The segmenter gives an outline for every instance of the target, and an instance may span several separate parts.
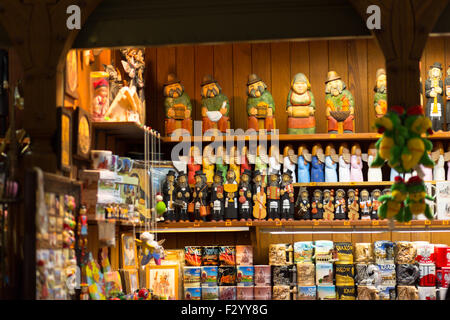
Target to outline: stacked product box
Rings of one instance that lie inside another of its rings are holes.
[[[442,244],[434,245],[434,256],[435,260],[436,272],[437,298],[440,300],[444,300],[447,292],[448,287],[450,283],[450,246]]]
[[[333,255],[334,250],[334,246],[333,241],[326,240],[314,241],[315,251],[316,275],[317,295],[317,299],[322,300],[336,300],[336,287],[334,284],[334,268],[333,263],[335,259]]]
[[[293,260],[293,248],[291,244],[271,244],[269,247],[269,265],[271,266],[272,286],[272,300],[291,300],[296,298],[296,293],[297,289],[296,284],[296,267]]]

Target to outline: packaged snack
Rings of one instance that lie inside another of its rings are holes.
[[[316,286],[314,285],[310,286],[298,286],[297,300],[316,300],[317,292]]]
[[[415,285],[417,281],[419,278],[420,273],[419,272],[419,267],[415,264],[399,264],[396,271],[397,275],[397,283],[398,285],[411,286]]]
[[[233,246],[219,246],[219,262],[221,266],[227,266],[236,265],[236,248]]]
[[[277,286],[273,286],[272,296],[272,300],[291,300],[291,291],[290,286],[279,285]]]
[[[318,286],[317,287],[317,294],[318,300],[336,300],[336,290],[334,285],[320,285]]]
[[[415,262],[416,254],[416,249],[412,242],[406,241],[397,241],[395,247],[395,263],[398,264],[411,264]]]
[[[201,269],[201,279],[202,287],[205,286],[217,286],[218,280],[218,267],[216,266],[202,266]]]
[[[202,260],[202,264],[205,266],[211,265],[216,266],[218,265],[219,255],[219,250],[217,246],[204,246],[203,249]]]
[[[255,286],[254,289],[254,299],[257,300],[271,300],[272,296],[272,287],[270,286],[258,286],[260,287]]]
[[[306,263],[298,263],[297,266],[297,284],[304,287],[313,286],[315,285],[315,267],[314,263],[310,263],[304,262]]]
[[[218,277],[217,281],[219,286],[235,286],[236,284],[236,267],[230,266],[221,266],[219,267],[218,268]]]
[[[351,242],[336,242],[335,244],[335,248],[337,255],[337,260],[339,263],[343,263],[352,264],[353,262],[353,246]]]
[[[302,241],[300,242],[295,242],[293,247],[294,251],[294,263],[309,263],[313,262],[313,255],[314,249],[313,242],[311,241]]]
[[[292,265],[293,263],[293,249],[291,245],[289,244],[271,244],[269,247],[269,263],[270,265],[279,266]]]
[[[239,265],[238,267],[237,265],[237,285],[240,286],[253,286],[254,284],[254,267],[252,266],[243,266]]]
[[[354,280],[355,273],[353,264],[342,264],[338,262],[337,262],[335,266],[335,272],[336,286],[354,286],[355,283]]]
[[[254,300],[254,288],[253,286],[245,287],[238,287],[240,286],[236,287],[237,296],[237,300]]]
[[[252,246],[248,245],[237,245],[236,248],[236,264],[239,265],[252,265],[253,263],[253,250]]]
[[[270,286],[271,284],[271,266],[267,265],[255,265],[254,268],[254,282],[255,286]]]
[[[201,268],[199,267],[184,267],[184,273],[183,271],[184,277],[184,285],[187,286],[198,287],[200,286],[201,278]]]
[[[316,284],[319,285],[332,285],[333,283],[333,264],[331,263],[320,263],[316,264]]]
[[[202,289],[199,287],[185,287],[184,290],[184,296],[185,300],[201,300],[202,293]]]
[[[355,262],[358,263],[366,264],[374,262],[374,255],[372,245],[371,243],[356,243],[355,246]]]
[[[186,246],[185,249],[185,264],[188,266],[201,266],[202,258],[202,247],[196,246]]]
[[[202,287],[202,300],[219,300],[219,287],[215,286],[213,287]]]
[[[337,300],[356,300],[356,291],[355,286],[340,286],[336,285],[336,292]]]
[[[394,243],[390,241],[386,241],[382,240],[384,241],[375,241],[374,244],[374,248],[375,260],[376,264],[393,263],[394,263]]]
[[[367,286],[363,285],[358,285],[357,288],[357,300],[378,300],[380,299],[379,295],[379,291],[376,287],[371,285]]]

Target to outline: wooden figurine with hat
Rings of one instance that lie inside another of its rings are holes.
[[[381,118],[386,114],[387,110],[387,91],[386,72],[383,68],[379,68],[376,73],[376,84],[374,88],[375,93],[374,96],[374,102],[375,114],[376,118]]]
[[[279,171],[275,170],[269,172],[269,180],[267,190],[268,214],[268,220],[271,221],[278,219],[280,219],[280,182]]]
[[[319,220],[323,219],[324,214],[323,201],[323,194],[321,190],[319,189],[315,189],[313,193],[313,195],[311,205],[311,218],[314,220]]]
[[[335,205],[334,207],[335,211],[334,215],[334,219],[339,220],[343,220],[347,219],[347,208],[345,199],[346,193],[343,189],[339,189],[336,191],[335,200]]]
[[[206,176],[206,180],[209,184],[213,182],[214,171],[215,167],[215,157],[213,151],[213,149],[211,145],[207,145],[203,150],[202,161],[202,169],[204,173]]]
[[[425,82],[425,95],[427,99],[425,114],[432,120],[432,129],[435,131],[439,131],[443,130],[444,117],[443,114],[443,93],[444,95],[442,76],[442,67],[441,63],[435,62],[430,68],[428,74],[428,78]]]
[[[206,221],[206,216],[208,215],[207,200],[209,197],[208,191],[208,186],[206,180],[206,176],[203,171],[199,170],[195,172],[195,185],[193,188],[193,198],[194,208],[193,221],[199,221],[201,220]]]
[[[305,144],[302,144],[298,149],[298,159],[297,163],[298,167],[297,166],[298,182],[301,183],[309,183],[310,181],[310,164],[312,156],[311,155]]]
[[[210,129],[214,130],[214,133],[225,133],[230,127],[229,117],[230,107],[228,98],[223,94],[220,86],[211,74],[203,77],[201,84],[201,112],[203,125],[202,132],[203,133]]]
[[[447,75],[445,79],[445,86],[446,104],[446,122],[447,126],[445,130],[450,131],[450,64],[446,71]]]
[[[239,184],[240,180],[240,158],[237,151],[237,147],[236,146],[232,146],[229,150],[229,154],[225,157],[226,161],[226,162],[229,166],[229,168],[235,172],[235,179],[238,184]]]
[[[296,165],[298,161],[298,157],[295,153],[294,149],[292,145],[288,145],[284,148],[283,153],[283,172],[285,172],[290,169],[291,173],[292,183],[297,183],[296,174]]]
[[[354,100],[352,95],[349,90],[346,89],[346,85],[336,71],[329,71],[327,75],[327,80],[325,81],[326,87],[325,94],[326,92],[326,114],[328,122],[328,133],[354,133]]]
[[[368,181],[371,182],[379,182],[383,180],[382,173],[382,171],[380,167],[376,168],[371,166],[372,163],[376,157],[377,153],[377,150],[375,146],[375,143],[371,143],[369,146],[367,154],[367,159],[363,158],[364,161],[366,161],[369,167],[368,172]]]
[[[164,220],[167,222],[176,222],[175,207],[175,202],[176,198],[175,189],[175,171],[169,170],[164,181],[162,186],[163,200],[166,206],[167,210],[164,214]]]
[[[223,175],[222,171],[218,170],[214,173],[213,182],[210,189],[210,196],[211,218],[212,221],[223,221],[224,217],[224,199]]]
[[[240,158],[241,175],[243,174],[244,170],[250,170],[251,172],[251,167],[249,159],[249,154],[247,146],[244,145],[239,151],[238,149],[238,155]]]
[[[444,149],[443,145],[441,141],[439,141],[435,143],[433,152],[431,154],[432,160],[435,162],[435,166],[433,168],[433,176],[435,181],[445,181],[445,171],[444,164],[445,166],[444,153]]]
[[[360,193],[359,200],[359,204],[361,220],[371,220],[372,204],[372,203],[369,191],[367,189],[363,189]]]
[[[252,216],[252,209],[253,205],[252,203],[253,199],[253,195],[251,186],[251,182],[252,172],[249,170],[245,169],[242,174],[238,189],[239,189],[239,203],[238,207],[239,211],[239,217],[241,221],[246,221],[244,220],[250,221]]]
[[[247,89],[247,96],[248,94],[247,102],[248,124],[248,128],[257,131],[263,129],[267,131],[271,131],[275,130],[275,103],[271,94],[267,89],[267,86],[259,76],[255,74],[251,74],[248,76]]]
[[[216,170],[219,171],[223,172],[223,182],[224,180],[225,182],[228,169],[228,162],[227,158],[226,149],[224,146],[218,146],[215,157]]]
[[[291,83],[291,87],[287,99],[286,110],[288,114],[288,134],[304,134],[315,133],[315,99],[311,90],[311,86],[306,76],[302,73],[297,73]]]
[[[348,213],[347,215],[349,220],[359,220],[359,203],[358,205],[359,199],[359,190],[357,189],[349,189],[347,193],[347,203]]]
[[[225,197],[224,210],[225,208],[224,215],[225,220],[237,220],[238,216],[238,186],[235,175],[235,171],[230,168],[226,174],[226,180],[224,184]]]
[[[337,154],[333,144],[328,144],[325,149],[325,182],[336,182],[338,181],[337,172],[337,164],[339,160],[338,154]]]
[[[188,210],[188,206],[191,202],[192,192],[190,187],[188,183],[187,174],[181,170],[178,175],[175,190],[175,196],[176,216],[176,220],[182,222],[189,222]]]
[[[257,150],[257,152],[255,160],[255,170],[258,170],[262,176],[264,185],[267,185],[267,175],[268,169],[269,159],[266,148],[264,145],[258,145]]]
[[[362,155],[361,146],[357,143],[352,146],[351,155],[351,162],[350,177],[350,181],[353,182],[362,182],[363,180],[362,167],[363,169]]]
[[[322,200],[323,208],[323,219],[327,221],[331,221],[334,220],[334,207],[335,209],[334,200],[334,190],[325,189],[323,192],[323,202]]]
[[[283,162],[283,158],[280,152],[278,145],[271,145],[269,149],[269,163],[268,172],[275,171],[281,171],[281,165]]]
[[[201,169],[202,160],[201,152],[197,145],[193,145],[190,149],[188,161],[187,165],[188,169],[188,183],[192,188],[195,184],[195,172]]]
[[[266,189],[265,184],[263,180],[263,176],[259,170],[255,170],[253,173],[253,218],[257,220],[263,220],[267,217],[266,198]]]
[[[301,187],[299,191],[295,205],[298,208],[296,218],[300,220],[310,220],[311,218],[311,206],[309,198],[309,194],[307,188],[305,187]]]
[[[324,160],[325,162],[322,146],[319,144],[315,144],[312,149],[311,174],[311,182],[324,182]]]
[[[288,169],[282,173],[281,184],[280,194],[281,198],[281,220],[288,220],[290,221],[294,219],[294,190],[292,178],[293,172],[289,169]]]
[[[175,73],[168,73],[167,79],[164,83],[163,92],[165,98],[164,103],[166,117],[165,124],[166,135],[171,136],[176,129],[182,129],[186,130],[192,135],[192,107],[191,100],[180,80]]]
[[[370,198],[371,204],[371,211],[370,216],[371,220],[378,220],[378,212],[381,202],[380,204],[379,198],[381,195],[381,190],[379,189],[374,189],[371,194],[371,200]]]

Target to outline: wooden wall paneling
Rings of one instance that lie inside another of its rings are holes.
[[[197,107],[194,102],[195,96],[195,88],[196,84],[195,79],[195,51],[194,46],[177,46],[176,49],[176,73],[181,82],[184,87],[185,91],[189,96],[191,98],[193,111],[192,109],[191,115],[195,121],[194,115],[196,114],[196,109]]]
[[[445,49],[444,47],[445,55],[445,59],[443,67],[444,67],[445,77],[447,76],[447,69],[449,68],[450,64],[450,37],[444,37],[443,39],[445,42]]]
[[[391,234],[391,241],[395,242],[398,241],[411,241],[411,233],[407,232],[398,232],[392,231]]]
[[[268,261],[268,256],[269,248],[270,244],[275,243],[270,233],[267,233],[259,232],[259,237],[257,254],[254,258],[254,264],[268,264],[269,260]]]
[[[443,244],[450,245],[450,231],[448,232],[432,232],[431,235],[431,243],[436,244]]]
[[[292,239],[293,243],[303,241],[313,241],[313,237],[312,233],[306,234],[308,233],[304,233],[300,234],[293,234]]]
[[[104,69],[103,65],[107,65],[110,64],[114,55],[114,49],[103,49],[95,60],[95,64],[96,70],[99,70],[104,71]],[[120,63],[120,61],[117,62]]]
[[[420,76],[422,81],[421,85],[423,100],[424,105],[426,103],[425,92],[425,81],[427,77],[426,54],[427,56],[428,46],[426,45],[423,51],[422,56],[420,62]],[[428,38],[427,43],[428,41],[431,38]]]
[[[215,237],[211,239],[213,240],[214,238],[215,244],[219,245],[235,245],[236,243],[236,239],[238,239],[240,233],[236,234],[235,232],[215,232],[214,235],[210,235],[213,237]]]
[[[272,94],[271,58],[271,43],[256,43],[251,45],[251,59],[252,67],[251,72],[256,74],[265,82],[268,87],[268,89]]]
[[[373,128],[375,119],[375,113],[373,101],[374,101],[374,88],[376,85],[376,71],[380,68],[385,68],[385,61],[384,56],[375,39],[367,39],[367,62],[368,60],[367,69],[367,100],[368,120],[368,132],[376,132],[375,128]]]
[[[234,89],[233,82],[233,44],[224,44],[222,45],[216,45],[213,47],[214,59],[213,63],[214,75],[215,79],[217,79],[222,89],[222,91],[228,98],[230,102],[230,128],[233,129],[234,127],[234,121],[233,117],[236,112],[233,102],[233,93]]]
[[[214,74],[213,53],[213,47],[209,45],[200,45],[195,47],[195,94],[191,99],[193,102],[195,112],[193,116],[193,120],[202,121],[201,112],[201,89],[200,85],[204,76],[208,74],[212,75]]]
[[[431,242],[431,233],[428,231],[425,231],[421,232],[412,232],[411,235],[411,241],[426,241]]]
[[[212,245],[214,241],[214,234],[210,232],[199,232],[192,235],[195,236],[196,245],[201,246],[208,245]]]
[[[359,40],[348,40],[348,65],[349,79],[347,85],[348,90],[353,94],[355,106],[355,132],[368,132],[368,113],[364,110],[367,110],[367,39],[361,39]]]
[[[164,132],[164,124],[165,114],[164,105],[163,84],[167,78],[167,74],[172,72],[176,72],[175,62],[175,47],[161,47],[157,49],[156,55],[157,71],[157,80],[156,105],[155,110],[151,113],[155,115],[153,119],[152,128],[153,128],[160,132]]]
[[[329,240],[333,241],[333,234],[332,232],[328,233],[315,233],[314,230],[320,228],[318,227],[314,227],[313,225],[312,230],[313,228],[312,237],[313,237],[313,241],[324,240]]]
[[[276,110],[275,114],[276,120],[276,128],[278,128],[281,135],[287,133],[287,124],[286,101],[289,92],[290,82],[290,43],[288,42],[271,43],[271,54],[272,94],[275,102]]]
[[[108,150],[112,151],[113,154],[116,154],[116,138],[114,136],[108,135],[106,137],[106,150]]]
[[[93,145],[93,149],[102,150],[103,150],[106,148],[107,144],[107,137],[105,132],[103,131],[97,131],[97,133],[93,138],[94,140]]]
[[[350,232],[347,232],[343,233],[333,233],[332,236],[332,240],[335,242],[352,242],[352,233]],[[343,227],[335,226],[334,225],[333,230],[340,231],[340,229],[345,229],[348,227]]]
[[[348,63],[347,54],[348,40],[330,40],[328,43],[329,66],[329,70],[333,70],[337,72],[341,77],[345,84],[348,85]]]
[[[166,249],[185,249],[182,247],[177,247],[177,238],[179,235],[180,234],[172,233],[159,233],[158,235],[158,239],[160,240],[165,239],[163,246]]]
[[[238,234],[236,234],[236,245],[252,245],[252,234],[251,236],[252,231],[247,231],[249,232],[241,232]]]
[[[251,45],[247,43],[235,43],[233,46],[233,93],[229,93],[229,98],[231,98],[232,120],[232,129],[240,129],[247,130],[248,126],[248,119],[246,111],[246,100],[247,102],[246,84],[248,80],[248,76],[252,70],[251,53],[252,55]]]
[[[180,249],[184,249],[185,246],[194,246],[196,245],[196,241],[195,234],[191,233],[178,233],[176,239],[176,248]]]
[[[372,243],[371,233],[351,233],[351,241],[355,247],[356,242],[357,243]],[[369,230],[372,228],[370,227],[358,227],[359,230]]]
[[[146,108],[146,124],[153,127],[154,123],[156,125],[157,119],[155,116],[158,109],[160,108],[164,109],[162,106],[158,108],[158,88],[157,75],[158,71],[157,66],[157,48],[145,48],[145,56],[146,66],[144,75],[145,79],[145,86]],[[166,133],[164,127],[162,132]]]
[[[309,51],[309,41],[292,41],[290,47],[291,50],[290,59],[291,68],[290,77],[291,82],[293,78],[297,73],[302,73],[306,75],[309,80],[310,76],[310,67],[309,62],[310,58]],[[313,90],[313,94],[315,93]]]
[[[383,240],[387,241],[391,241],[391,232],[387,231],[387,232],[376,233],[372,233],[371,236],[371,242],[379,241],[383,241]],[[372,227],[373,231],[377,231],[377,229],[376,227]]]
[[[315,97],[316,107],[316,133],[327,133],[327,125],[325,113],[326,110],[325,105],[325,82],[328,70],[328,41],[322,40],[317,41],[311,41],[309,44],[309,55],[310,59],[309,63],[310,67],[310,79],[311,87]]]

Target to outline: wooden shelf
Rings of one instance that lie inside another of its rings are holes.
[[[392,181],[388,181],[374,182],[362,181],[364,182],[321,182],[299,183],[293,183],[294,187],[328,187],[332,188],[341,187],[369,187],[386,186],[390,186],[394,183]],[[437,184],[436,183],[436,181],[425,181],[425,183]]]
[[[106,135],[113,136],[120,139],[126,139],[135,140],[142,139],[142,143],[143,142],[145,132],[142,126],[135,122],[93,122],[92,126],[96,133],[100,132],[104,132]]]

